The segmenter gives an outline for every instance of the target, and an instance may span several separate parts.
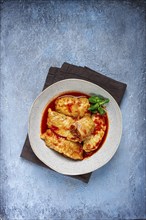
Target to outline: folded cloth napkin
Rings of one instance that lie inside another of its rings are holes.
[[[117,81],[101,74],[87,67],[83,67],[77,66],[67,63],[63,63],[62,67],[61,68],[51,67],[49,70],[44,86],[43,90],[45,89],[52,84],[58,81],[65,79],[72,78],[76,78],[86,80],[91,82],[100,86],[112,95],[115,99],[120,106],[120,104],[122,99],[127,85],[125,83]],[[51,169],[39,160],[33,152],[29,141],[28,134],[27,136],[20,156],[25,159],[41,166]],[[89,179],[90,179],[91,173],[87,173],[87,174],[72,176],[71,177],[81,180],[84,182],[88,183]]]

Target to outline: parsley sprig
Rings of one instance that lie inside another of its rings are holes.
[[[108,98],[103,98],[105,97],[98,95],[94,95],[96,96],[91,96],[89,99],[90,105],[91,106],[87,109],[93,113],[97,113],[98,112],[102,115],[106,113],[105,108],[104,110],[104,105],[110,101]]]

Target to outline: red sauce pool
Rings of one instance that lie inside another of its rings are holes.
[[[51,108],[53,110],[55,110],[55,102],[57,98],[64,96],[69,96],[67,95],[78,97],[85,97],[89,98],[90,96],[86,94],[80,92],[72,91],[68,91],[70,92],[65,92],[60,94],[49,102],[46,106],[42,115],[41,125],[40,130],[41,128],[41,134],[45,133],[48,128],[47,125],[48,109]],[[108,131],[109,124],[108,122],[108,118],[107,114],[104,115],[100,117],[104,117],[106,126],[106,130],[104,136],[97,149],[96,150],[89,153],[84,152],[83,155],[83,157],[84,159],[89,157],[91,156],[99,150],[103,144],[106,138]],[[96,129],[98,130],[98,123],[96,124],[95,122]],[[56,128],[54,126],[53,128],[54,132]],[[71,108],[70,104],[68,107],[69,108]]]

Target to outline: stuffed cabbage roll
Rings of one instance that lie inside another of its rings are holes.
[[[86,115],[88,116],[85,116],[82,118],[76,121],[75,121],[73,125],[71,125],[71,133],[78,138],[79,138],[79,142],[81,142],[87,138],[92,133],[94,129],[94,125],[95,126],[93,121],[90,116]]]
[[[56,98],[55,105],[55,109],[56,111],[64,114],[69,116],[76,117],[80,118],[84,116],[87,111],[88,113],[88,109],[90,106],[88,99],[85,97],[79,97],[67,96],[63,96],[61,97],[57,99]]]
[[[85,140],[83,144],[83,150],[86,152],[90,152],[96,150],[101,142],[104,135],[104,131],[102,130],[101,130],[97,133],[98,134],[92,135]]]
[[[59,113],[55,111],[52,111],[49,107],[48,111],[48,115],[47,122],[48,127],[52,130],[57,134],[59,135],[67,138],[67,140],[72,140],[70,141],[78,142],[79,140],[79,138],[71,133],[70,129],[71,125],[76,121],[74,119],[70,117],[63,114]]]
[[[82,160],[83,158],[83,152],[82,145],[78,143],[72,142],[62,137],[57,135],[50,129],[48,129],[45,133],[41,135],[41,137],[45,142],[46,145],[50,148],[66,156],[75,160]]]
[[[93,134],[86,139],[85,140],[83,144],[83,150],[86,152],[90,152],[96,150],[99,146],[99,145],[101,142],[103,138],[106,131],[106,124],[105,117],[101,115],[97,114],[93,114],[92,117],[93,123],[94,121],[95,126]]]

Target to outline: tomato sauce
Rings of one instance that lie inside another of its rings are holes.
[[[47,125],[48,109],[50,108],[55,111],[55,102],[59,97],[68,96],[83,97],[89,98],[90,96],[86,94],[80,92],[74,91],[68,91],[70,92],[65,92],[60,94],[49,102],[46,106],[43,112],[42,117],[40,131],[41,129],[41,134],[45,133],[48,128]],[[106,113],[105,115],[99,116],[105,119],[106,130],[101,142],[96,150],[88,153],[86,152],[83,153],[83,157],[84,159],[89,157],[91,156],[99,150],[103,144],[106,138],[108,131],[109,124],[108,123],[108,117]],[[95,120],[95,128],[94,130],[95,132],[100,129],[100,125],[98,121]],[[57,127],[53,126],[52,125],[51,130],[55,132],[56,129],[58,129]],[[68,106],[68,110],[71,111],[72,104],[69,104]]]

